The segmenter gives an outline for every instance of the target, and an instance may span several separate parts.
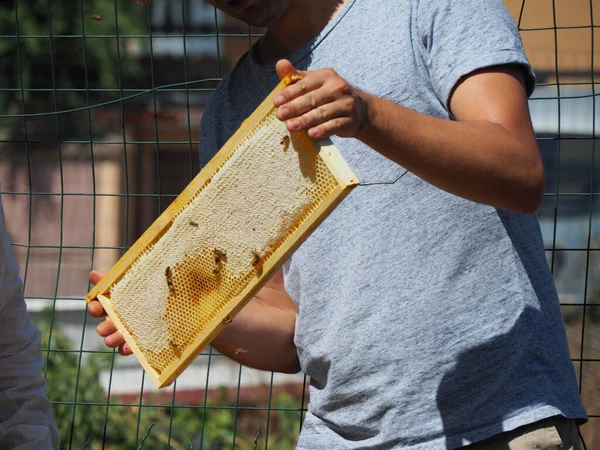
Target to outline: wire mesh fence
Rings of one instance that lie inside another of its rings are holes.
[[[239,366],[209,347],[171,387],[156,392],[133,357],[123,358],[106,348],[95,332],[96,321],[88,317],[83,297],[90,288],[87,275],[92,268],[108,270],[198,172],[199,121],[208,96],[241,54],[259,38],[262,32],[225,16],[203,2],[188,0],[156,0],[145,6],[128,1],[82,0],[14,1],[0,8],[0,105],[0,180],[8,227],[20,265],[29,311],[42,334],[48,392],[61,433],[63,448],[113,449],[130,448],[294,448],[308,400],[305,377],[260,372]],[[600,305],[600,163],[598,159],[596,85],[600,63],[596,55],[600,6],[595,0],[505,0],[519,27],[539,83],[529,105],[546,169],[546,195],[538,212],[551,268],[557,285],[580,389],[591,422],[581,430],[589,446],[600,445]]]

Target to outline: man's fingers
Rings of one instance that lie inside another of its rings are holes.
[[[88,303],[88,311],[91,316],[96,317],[102,317],[106,315],[106,313],[104,309],[98,300],[94,300]],[[105,276],[105,272],[94,270],[89,273],[88,277],[90,281],[95,285]]]
[[[280,114],[286,110],[294,100],[298,100],[304,97],[312,95],[316,95],[317,91],[320,96],[324,95],[324,92],[320,89],[323,85],[323,78],[317,75],[313,74],[289,86],[284,89],[275,97],[274,102],[275,106],[279,108],[277,114],[279,119]],[[332,96],[327,94],[327,98],[335,98]]]
[[[106,272],[98,271],[99,270],[94,270],[89,273],[89,279],[94,285],[96,284],[104,277],[105,273]]]
[[[313,127],[308,130],[308,134],[310,138],[315,139],[322,139],[330,137],[334,135],[338,135],[343,136],[345,131],[351,127],[353,123],[351,119],[347,117],[338,117],[323,123],[322,123],[317,126]]]
[[[314,120],[318,120],[319,122],[323,122],[339,115],[338,111],[343,107],[343,104],[336,102],[336,95],[323,88],[312,91],[309,91],[308,93],[297,98],[277,110],[277,117],[281,120],[288,120],[302,118],[301,122],[306,125],[306,119],[310,117],[312,125]]]
[[[345,111],[341,110],[335,103],[329,103],[310,110],[299,117],[287,121],[286,124],[289,131],[295,132],[304,130],[308,130],[331,121],[334,119],[346,116]]]
[[[99,301],[98,300],[94,300],[88,303],[88,311],[90,315],[97,318],[102,317],[106,315],[106,313],[103,307]]]
[[[98,334],[104,338],[105,345],[110,348],[118,348],[119,353],[124,356],[131,355],[132,351],[129,345],[125,341],[124,337],[118,330],[113,321],[107,316],[96,328]],[[97,301],[93,301],[88,305],[99,304]]]
[[[112,320],[108,317],[98,325],[96,329],[98,334],[103,337],[106,337],[118,331]]]
[[[306,93],[319,88],[323,83],[320,76],[315,72],[300,71],[295,69],[291,63],[287,60],[280,60],[277,64],[277,72],[281,80],[288,75],[300,75],[304,78],[288,86],[279,93],[274,99],[275,106],[278,107]]]
[[[116,348],[121,346],[125,344],[125,340],[120,332],[116,332],[109,335],[104,338],[105,345],[111,348]]]
[[[130,344],[124,343],[120,345],[118,349],[119,354],[126,356],[130,355],[133,353],[129,345]]]

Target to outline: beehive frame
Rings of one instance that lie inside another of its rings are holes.
[[[123,335],[126,341],[156,387],[160,388],[170,385],[202,350],[212,341],[291,255],[312,232],[358,183],[358,180],[341,155],[330,140],[313,141],[303,132],[293,134],[292,144],[296,151],[315,152],[331,173],[337,184],[318,205],[268,258],[261,260],[259,269],[240,293],[231,298],[223,309],[218,312],[207,327],[163,370],[158,371],[150,365],[144,352],[132,337],[110,299],[110,289],[122,279],[132,266],[148,248],[157,243],[179,214],[202,190],[252,131],[256,129],[266,117],[272,115],[275,109],[273,101],[275,95],[288,85],[297,81],[299,77],[288,76],[272,91],[215,156],[109,271],[102,279],[85,297],[87,302],[98,299],[117,328]]]

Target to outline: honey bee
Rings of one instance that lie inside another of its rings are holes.
[[[90,19],[98,21],[102,20],[102,17],[101,16],[97,14],[94,14],[90,16]]]
[[[252,254],[253,255],[252,266],[255,266],[259,264],[260,260],[260,256],[257,251],[253,251]]]
[[[215,264],[218,264],[222,261],[221,260],[226,258],[226,252],[215,248],[213,251],[215,256],[214,260],[215,262]]]
[[[295,74],[291,75],[290,76],[289,81],[290,79],[290,84],[294,83],[303,79],[304,78],[300,75]]]
[[[222,323],[226,325],[231,323],[234,320],[230,317],[232,316],[227,315],[229,316],[227,316],[223,319]]]
[[[175,288],[173,282],[172,275],[172,271],[170,266],[166,266],[168,267],[165,270],[165,275],[168,287],[173,293],[175,290]]]
[[[213,269],[213,274],[217,275],[220,274],[220,270],[217,268],[215,269]]]
[[[190,221],[189,224],[189,225],[194,227],[198,227],[198,223],[194,221]]]
[[[169,342],[169,344],[175,355],[178,357],[180,356],[182,352],[177,343],[173,342],[175,341],[171,339]]]
[[[289,136],[290,135],[284,135],[280,141],[280,144],[284,146],[284,151],[288,150],[291,140]]]
[[[246,353],[249,351],[242,348],[238,348],[238,350],[237,348],[234,354],[237,355],[235,356],[242,354],[242,353]]]

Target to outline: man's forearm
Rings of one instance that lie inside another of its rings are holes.
[[[258,369],[286,373],[298,373],[300,369],[296,348],[293,341],[295,325],[295,311],[288,309],[279,308],[262,299],[261,296],[277,295],[276,291],[266,286],[236,315],[234,319],[213,341],[212,345],[223,354],[240,363]]]
[[[357,136],[361,141],[430,183],[446,191],[468,199],[503,209],[526,213],[534,212],[539,204],[543,190],[543,170],[536,149],[526,148],[536,143],[533,139],[523,142],[518,140],[511,131],[499,124],[485,121],[453,121],[436,118],[415,112],[389,101],[362,93],[366,97],[368,107],[369,121]]]

